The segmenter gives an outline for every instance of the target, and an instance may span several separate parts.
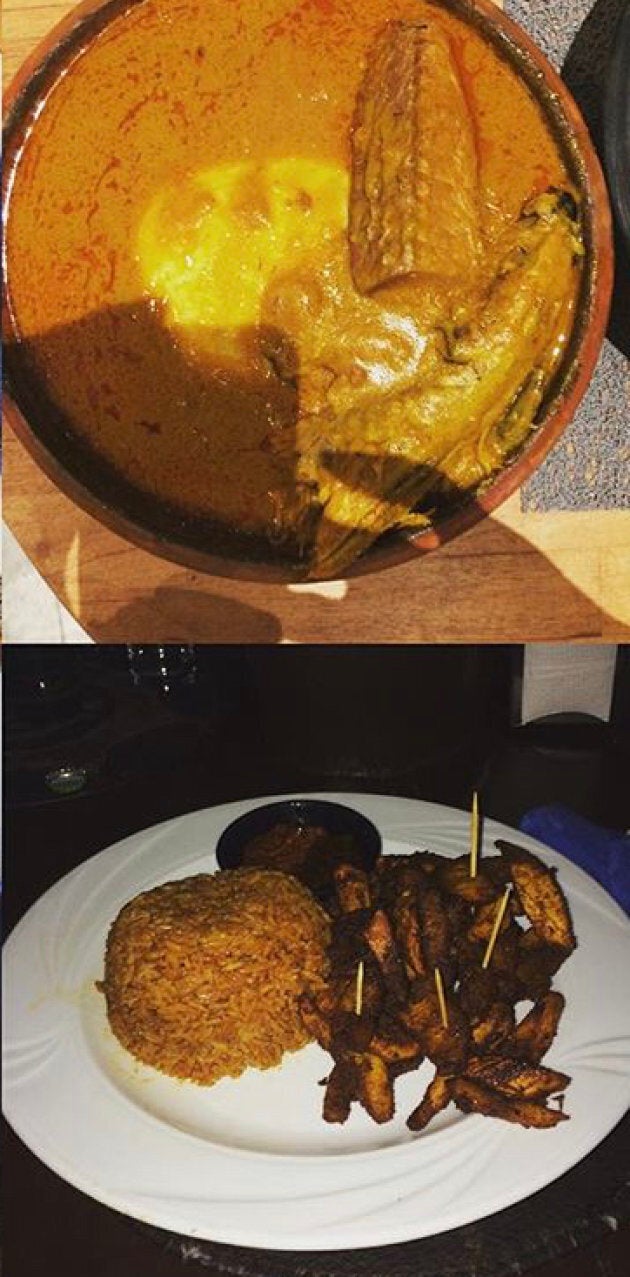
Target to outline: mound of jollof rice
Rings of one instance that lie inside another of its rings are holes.
[[[306,987],[318,987],[325,973],[329,926],[327,916],[299,881],[278,871],[239,869],[212,875],[200,875],[161,885],[137,896],[123,907],[108,932],[104,988],[110,1025],[119,1040],[136,1058],[170,1075],[208,1085],[225,1076],[239,1076],[247,1066],[266,1068],[279,1064],[285,1051],[295,1051],[311,1039],[301,1022],[296,1000]]]

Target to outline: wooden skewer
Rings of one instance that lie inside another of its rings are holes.
[[[441,972],[438,966],[434,971],[435,981],[442,1022],[444,1028],[449,1028],[449,1023],[447,1009]]]
[[[506,888],[497,910],[493,926],[482,963],[482,969],[486,969],[489,964],[496,941],[506,909],[513,885],[511,882]]]
[[[473,793],[471,817],[471,836],[470,859],[470,877],[474,879],[477,875],[479,844],[479,815],[478,794],[476,790]]]
[[[362,959],[359,963],[357,971],[355,1002],[355,1014],[360,1017],[362,1010],[364,975],[364,962]]]

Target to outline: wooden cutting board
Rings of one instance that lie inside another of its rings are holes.
[[[489,518],[453,543],[411,563],[346,582],[290,586],[261,584],[208,576],[180,567],[130,545],[82,511],[52,486],[5,424],[4,435],[4,515],[17,540],[61,601],[95,641],[298,642],[400,642],[616,641],[630,638],[630,511],[522,513],[518,493]],[[9,80],[36,44],[73,6],[62,0],[4,0],[5,79]],[[5,580],[5,611],[11,607],[11,582]]]

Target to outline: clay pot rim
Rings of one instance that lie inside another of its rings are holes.
[[[343,575],[350,579],[413,560],[459,536],[495,510],[535,472],[570,422],[590,382],[606,332],[614,271],[611,209],[602,169],[582,116],[567,87],[528,34],[490,0],[428,0],[437,8],[447,9],[472,26],[515,66],[542,108],[582,194],[587,257],[576,322],[560,385],[524,449],[491,481],[471,499],[426,531],[395,534],[376,544]],[[193,544],[135,519],[75,477],[42,440],[20,405],[7,378],[3,408],[10,425],[39,466],[67,497],[125,539],[168,560],[214,575],[230,578],[290,583],[304,578],[304,569],[266,559],[262,542],[237,554]],[[83,0],[44,37],[20,68],[5,95],[5,160],[3,183],[5,206],[19,147],[36,88],[82,49],[130,2],[126,0]],[[4,287],[3,332],[14,332]],[[6,283],[6,259],[2,279]]]

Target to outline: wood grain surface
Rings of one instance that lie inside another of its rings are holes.
[[[346,582],[292,586],[255,583],[199,574],[136,548],[108,530],[62,495],[39,469],[5,423],[4,432],[4,513],[7,523],[48,584],[94,641],[301,642],[617,641],[630,638],[630,511],[522,513],[518,493],[485,521],[449,545],[415,561]],[[5,79],[9,81],[37,43],[73,6],[61,0],[4,0]],[[10,606],[10,582],[5,583],[6,606]]]

